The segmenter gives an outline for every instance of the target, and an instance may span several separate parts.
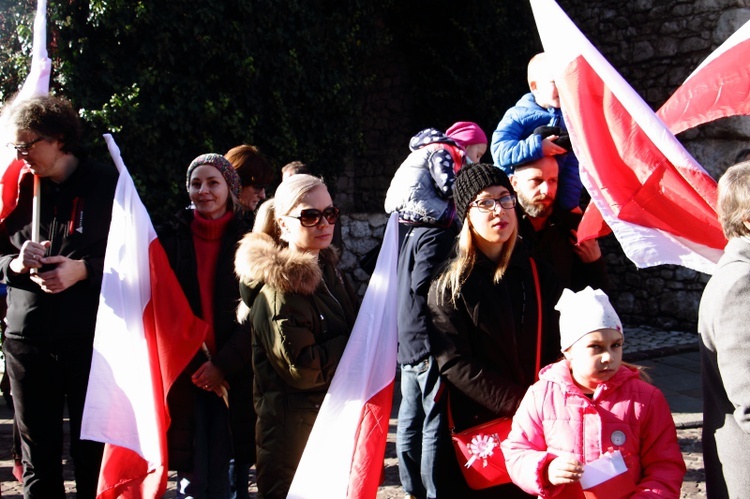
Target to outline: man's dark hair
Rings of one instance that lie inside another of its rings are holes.
[[[79,154],[82,131],[82,124],[76,111],[67,99],[55,96],[46,95],[17,100],[16,96],[8,103],[3,111],[11,126],[17,130],[31,130],[46,138],[59,140],[62,145],[61,150],[66,153]]]

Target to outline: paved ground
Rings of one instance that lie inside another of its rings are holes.
[[[648,328],[626,329],[626,340],[625,359],[648,367],[654,382],[665,394],[669,402],[678,430],[679,441],[688,470],[682,489],[682,498],[706,499],[700,435],[702,420],[702,398],[700,388],[700,363],[697,351],[697,333],[662,331]],[[11,411],[0,401],[0,488],[3,498],[22,498],[21,486],[11,475],[12,461],[10,457],[11,435]],[[398,398],[397,394],[390,425],[385,462],[386,468],[385,481],[378,491],[377,499],[392,499],[404,497],[399,482],[395,446],[396,418]],[[76,497],[71,466],[66,462],[64,470],[69,499]],[[171,475],[166,499],[174,497],[175,483]],[[251,487],[251,498],[257,492]]]

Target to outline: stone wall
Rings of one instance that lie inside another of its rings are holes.
[[[638,0],[627,2],[580,0],[559,0],[560,5],[593,43],[653,109],[657,109],[705,58],[714,49],[750,17],[750,0],[704,0],[692,1],[670,0]],[[386,217],[379,211],[393,172],[406,154],[403,138],[414,132],[407,121],[409,102],[406,96],[402,54],[384,55],[385,76],[372,93],[369,104],[371,118],[363,135],[368,151],[363,157],[352,158],[337,185],[337,201],[350,215],[342,221],[347,248],[343,255],[345,267],[363,294],[369,276],[357,267],[361,257],[378,244],[385,227]],[[602,242],[613,284],[611,297],[627,325],[647,325],[687,330],[695,329],[699,299],[708,276],[679,267],[665,266],[638,270],[623,254],[615,239],[611,235]],[[685,132],[678,137],[693,156],[717,179],[733,161],[739,150],[750,146],[750,120],[735,117]]]
[[[360,263],[370,251],[379,246],[383,238],[388,219],[384,213],[355,213],[341,217],[342,229],[342,239],[344,243],[340,264],[340,268],[348,275],[360,296],[364,295],[370,276],[360,267]]]

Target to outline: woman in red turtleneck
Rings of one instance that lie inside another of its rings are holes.
[[[234,254],[239,238],[250,229],[235,212],[240,186],[240,179],[231,164],[219,154],[204,154],[193,161],[187,169],[187,189],[192,205],[177,214],[172,224],[159,231],[159,236],[178,279],[195,314],[210,326],[205,342],[205,348],[198,352],[170,390],[168,401],[172,421],[168,432],[169,468],[178,471],[178,497],[228,498],[230,494],[229,462],[232,457],[248,462],[254,461],[254,457],[243,454],[254,450],[253,431],[255,417],[251,402],[252,370],[250,360],[250,330],[236,322],[235,309],[240,298],[233,266]],[[223,388],[229,388],[228,408],[222,394]]]

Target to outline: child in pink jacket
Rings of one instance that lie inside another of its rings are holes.
[[[556,307],[560,312],[561,350],[565,358],[541,370],[538,382],[530,387],[514,417],[512,431],[502,447],[509,473],[514,483],[529,493],[545,498],[567,499],[585,497],[580,482],[585,466],[609,451],[621,451],[633,488],[618,489],[619,497],[638,497],[678,498],[685,469],[671,413],[665,398],[659,389],[640,379],[639,369],[622,363],[623,327],[604,292],[588,287],[577,293],[565,289]],[[630,481],[624,473],[620,478]]]

